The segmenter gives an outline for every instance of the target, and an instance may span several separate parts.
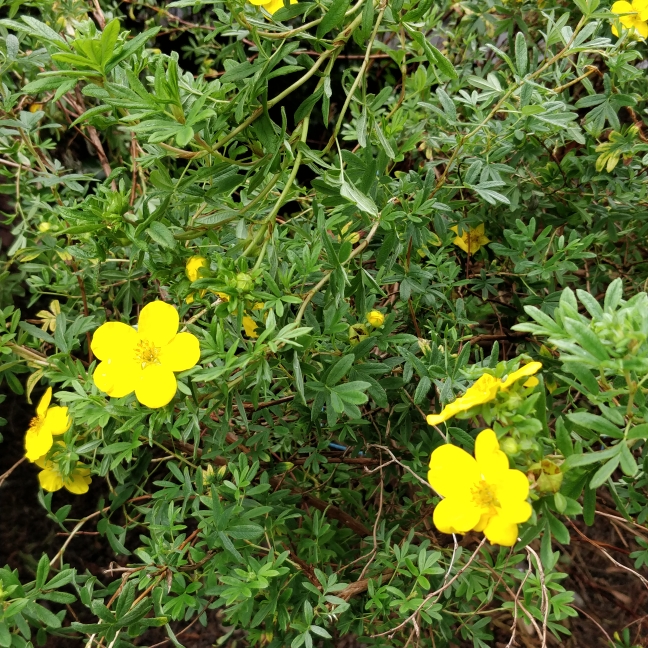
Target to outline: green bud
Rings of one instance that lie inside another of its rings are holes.
[[[520,450],[520,446],[516,440],[510,437],[500,440],[500,448],[503,452],[509,456],[513,456],[517,454]]]
[[[247,273],[241,272],[236,275],[236,281],[235,286],[238,291],[242,293],[250,292],[254,286],[254,282],[251,276]]]

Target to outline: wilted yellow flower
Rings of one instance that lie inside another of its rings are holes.
[[[611,11],[620,16],[619,20],[624,28],[631,30],[642,38],[648,37],[648,0],[634,0],[630,3],[625,0],[619,0],[612,5]],[[611,29],[615,36],[619,35],[618,30],[614,24]]]
[[[359,324],[349,325],[349,342],[351,346],[355,346],[360,342],[368,338],[369,334],[367,329],[365,325],[361,323],[357,323]]]
[[[200,356],[199,340],[193,334],[186,332],[178,333],[179,317],[176,308],[162,301],[155,301],[146,305],[140,313],[137,329],[120,322],[108,322],[101,325],[93,335],[91,346],[93,352],[100,361],[93,374],[94,382],[98,388],[114,398],[120,398],[134,392],[139,403],[151,408],[159,408],[168,404],[176,393],[177,383],[174,373],[184,371],[196,365]]]
[[[500,390],[507,391],[509,387],[519,380],[526,377],[529,379],[524,383],[524,387],[535,387],[539,382],[535,375],[542,367],[541,362],[531,362],[513,372],[503,381],[489,374],[484,374],[468,389],[464,395],[445,406],[440,413],[426,416],[429,425],[437,425],[455,416],[459,413],[493,400]]]
[[[461,412],[466,411],[476,406],[493,400],[496,396],[501,385],[501,381],[497,378],[489,374],[484,374],[468,389],[464,395],[444,407],[440,414],[427,415],[427,421],[429,425],[436,425],[449,419]]]
[[[268,13],[273,14],[281,8],[285,6],[283,0],[249,0],[251,4],[263,7]],[[290,0],[290,4],[297,4],[297,0]]]
[[[50,310],[41,310],[36,315],[42,319],[41,329],[45,331],[49,330],[55,333],[56,327],[56,318],[61,312],[59,300],[52,300],[50,303]]]
[[[36,416],[31,421],[25,438],[26,458],[33,462],[48,452],[53,444],[53,436],[64,434],[71,427],[71,420],[68,413],[68,408],[57,406],[49,407],[52,396],[52,388],[49,387],[37,405]]]
[[[372,327],[376,328],[381,327],[384,323],[385,317],[383,313],[377,310],[372,310],[366,316],[367,320]]]
[[[253,318],[247,315],[243,316],[242,323],[246,336],[250,338],[257,338],[260,336],[257,332],[258,327],[257,323],[253,319]],[[266,304],[262,302],[254,304],[251,310],[254,311],[263,309]]]
[[[484,245],[491,241],[485,235],[485,229],[483,223],[474,228],[467,230],[464,228],[461,236],[458,235],[453,241],[454,244],[470,255],[475,253]],[[456,233],[458,233],[458,226],[454,226],[449,228]]]
[[[494,430],[486,429],[477,436],[475,447],[475,459],[461,448],[447,443],[434,450],[430,460],[428,480],[435,491],[444,498],[435,508],[433,518],[435,526],[443,533],[465,533],[471,530],[482,531],[491,543],[506,546],[514,546],[518,535],[518,525],[531,518],[532,508],[526,500],[529,492],[529,483],[525,473],[509,468],[508,456],[501,451]]]
[[[69,475],[64,475],[60,472],[59,465],[55,462],[48,460],[44,456],[37,459],[34,463],[42,469],[38,476],[41,487],[45,490],[51,492],[57,491],[64,487],[70,492],[74,494],[83,494],[88,492],[91,481],[90,474],[90,470],[83,464],[79,461]]]

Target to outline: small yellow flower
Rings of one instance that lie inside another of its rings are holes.
[[[349,230],[352,225],[352,222],[348,222],[345,226],[343,226],[341,230],[341,234],[340,238],[341,242],[345,241],[349,241],[353,246],[358,242],[360,238],[360,234],[357,232],[353,232],[349,233]]]
[[[90,470],[83,464],[79,462],[69,475],[63,475],[60,471],[58,464],[49,460],[43,456],[37,459],[33,462],[42,469],[38,476],[41,487],[46,491],[52,492],[57,491],[64,487],[70,492],[74,494],[83,494],[88,492],[91,481],[90,474]]]
[[[68,408],[57,406],[49,407],[52,396],[52,388],[49,387],[37,405],[36,416],[31,421],[25,438],[26,458],[32,462],[47,453],[53,445],[53,436],[64,434],[71,427],[71,419],[68,413]]]
[[[383,313],[377,310],[372,310],[366,316],[367,320],[372,327],[376,328],[381,327],[384,323],[385,317]]]
[[[476,228],[467,230],[464,228],[461,236],[457,236],[453,241],[454,244],[470,255],[475,253],[484,245],[491,241],[485,235],[485,229],[483,224],[479,224]],[[449,228],[456,233],[458,233],[458,226],[454,226]]]
[[[94,355],[101,361],[94,371],[93,378],[96,386],[111,397],[120,398],[133,392],[140,403],[151,408],[159,408],[168,404],[176,393],[177,383],[174,373],[188,370],[197,364],[200,356],[199,340],[193,334],[186,332],[178,333],[179,317],[176,308],[162,301],[155,301],[146,305],[140,313],[137,329],[120,322],[108,322],[101,325],[93,335],[91,346]]]
[[[185,271],[187,277],[192,283],[202,276],[201,269],[209,266],[206,258],[201,256],[192,256],[187,260]]]
[[[505,546],[514,546],[518,536],[518,524],[525,522],[531,517],[532,508],[526,500],[529,492],[529,483],[525,473],[509,468],[508,457],[500,450],[497,438],[493,430],[485,429],[477,436],[475,447],[475,459],[461,448],[450,444],[442,445],[432,453],[429,466],[428,480],[435,491],[444,498],[434,509],[433,520],[438,530],[444,533],[465,533],[471,530],[483,531],[490,543]]]
[[[427,415],[427,421],[429,425],[437,425],[442,422],[446,421],[461,412],[466,411],[476,406],[493,400],[496,396],[501,385],[501,381],[495,377],[489,374],[484,374],[469,388],[463,396],[445,406],[439,414]]]
[[[614,13],[621,16],[619,20],[623,27],[632,31],[636,34],[645,39],[648,35],[648,0],[634,0],[630,3],[625,0],[619,0],[612,5],[611,10]],[[620,36],[617,27],[613,25],[611,30],[615,36]]]
[[[250,0],[250,3],[254,5],[263,7],[268,13],[273,14],[281,8],[285,6],[283,0]],[[297,0],[290,0],[290,4],[297,4]]]

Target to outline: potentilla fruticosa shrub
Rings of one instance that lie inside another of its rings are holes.
[[[374,646],[490,646],[526,633],[541,645],[570,633],[574,595],[565,588],[561,559],[577,524],[593,525],[603,496],[642,544],[648,540],[648,405],[647,191],[646,52],[648,9],[645,2],[432,2],[428,0],[216,1],[11,0],[0,3],[1,183],[11,240],[2,251],[0,340],[2,385],[34,408],[23,444],[34,478],[20,487],[40,490],[44,514],[67,536],[62,547],[41,558],[33,582],[0,568],[0,648],[22,648],[53,633],[105,648],[123,648],[155,627],[165,627],[169,645],[182,645],[184,631],[218,609],[226,625],[244,630],[249,646],[332,646],[344,634]],[[107,555],[103,578],[69,567],[79,531],[96,530]],[[60,489],[97,504],[94,513],[78,519]],[[639,580],[648,556],[640,550],[626,576]]]

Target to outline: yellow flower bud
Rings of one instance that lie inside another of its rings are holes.
[[[367,315],[367,320],[372,327],[376,328],[381,327],[384,323],[385,317],[381,311],[375,310],[371,310]]]
[[[39,223],[38,228],[39,232],[44,233],[48,231],[52,228],[51,224],[48,222],[43,222]]]

